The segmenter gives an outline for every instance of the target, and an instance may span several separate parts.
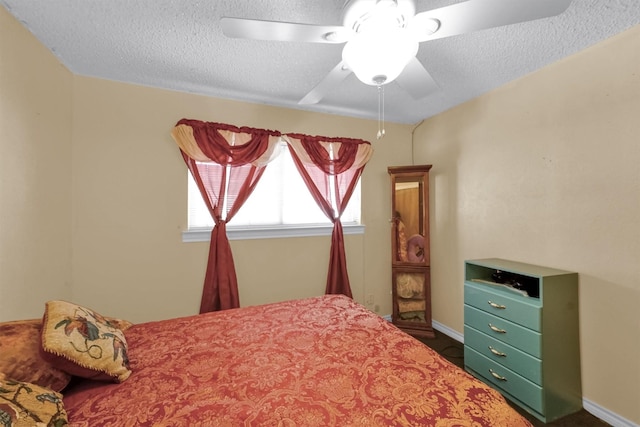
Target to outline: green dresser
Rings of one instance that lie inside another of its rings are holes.
[[[500,259],[481,259],[465,261],[464,308],[464,360],[467,371],[491,385],[512,401],[545,423],[582,409],[579,336],[578,291],[578,274],[571,272]]]

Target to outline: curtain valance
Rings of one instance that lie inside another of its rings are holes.
[[[339,174],[349,169],[357,169],[365,165],[374,151],[369,142],[362,139],[314,136],[295,133],[283,134],[278,131],[246,127],[239,127],[229,124],[183,119],[176,124],[171,133],[179,148],[191,159],[202,162],[212,162],[225,165],[253,164],[257,166],[265,165],[278,154],[277,143],[283,140],[294,150],[303,163],[313,163],[324,172],[328,174]]]
[[[277,152],[276,148],[281,136],[281,132],[245,127],[237,127],[229,124],[206,122],[196,120],[182,119],[177,124],[172,131],[172,136],[180,148],[189,158],[202,162],[213,162],[218,164],[235,166],[249,164],[256,166],[263,166],[271,160]]]
[[[311,136],[300,134],[285,134],[284,138],[295,152],[302,162],[308,164],[312,163],[325,173],[337,175],[351,169],[358,169],[364,166],[371,157],[373,150],[370,143],[364,140],[348,138],[332,138],[317,136]]]

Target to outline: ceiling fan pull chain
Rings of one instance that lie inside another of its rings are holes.
[[[384,89],[383,85],[378,85],[378,126],[377,139],[381,139],[385,135],[384,122]]]

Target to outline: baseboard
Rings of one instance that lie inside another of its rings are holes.
[[[614,427],[640,427],[640,425],[634,423],[589,400],[584,398],[583,397],[582,404],[583,402],[583,407],[586,411]],[[444,334],[461,343],[464,343],[464,335],[436,321],[432,321],[432,325],[434,329]]]
[[[432,327],[436,330],[452,338],[461,343],[464,343],[464,335],[436,321],[432,321]]]
[[[593,415],[598,418],[608,423],[614,427],[640,427],[640,425],[636,424],[631,421],[626,419],[591,401],[583,398],[583,406],[585,410]]]

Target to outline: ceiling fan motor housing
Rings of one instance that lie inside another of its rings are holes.
[[[398,27],[405,27],[409,21],[415,14],[416,10],[415,0],[349,0],[344,8],[342,20],[344,27],[348,28],[355,32],[361,31],[364,25],[376,15],[384,15],[386,19],[396,19]]]

